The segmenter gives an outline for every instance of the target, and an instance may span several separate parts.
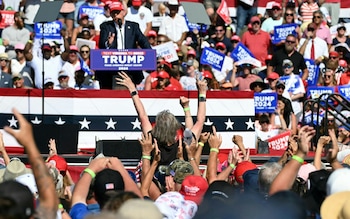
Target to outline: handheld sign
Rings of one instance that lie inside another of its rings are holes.
[[[35,38],[38,39],[44,38],[47,39],[61,39],[61,35],[60,31],[62,27],[62,23],[59,21],[52,21],[54,22],[42,23],[35,23],[34,28],[35,34]]]
[[[3,29],[6,27],[11,26],[13,23],[14,25],[14,13],[17,11],[2,10],[0,11],[2,18],[0,22],[0,28]]]
[[[350,100],[350,86],[349,84],[347,85],[342,85],[338,86],[338,90],[339,94],[340,94],[345,97],[346,97],[346,99]]]
[[[92,6],[81,6],[79,10],[79,15],[86,14],[88,15],[89,19],[89,20],[93,21],[96,16],[96,15],[101,14],[105,13],[104,12],[104,9],[102,7]]]
[[[178,60],[179,59],[177,53],[175,49],[174,44],[171,40],[170,42],[165,43],[157,45],[158,46],[151,47],[156,50],[157,56],[158,57],[163,57],[165,60],[166,61],[170,63]]]
[[[276,44],[286,39],[289,34],[293,34],[293,35],[297,36],[296,30],[297,26],[297,24],[282,24],[284,25],[275,26],[274,28],[273,43],[274,44]]]
[[[235,48],[231,53],[231,58],[233,58],[235,62],[241,60],[250,59],[255,57],[249,49],[240,42],[239,42]]]
[[[319,67],[315,62],[314,60],[310,59],[305,59],[305,62],[307,66],[309,73],[307,80],[309,86],[315,86],[317,85],[317,81],[319,76]],[[301,71],[300,76],[302,76],[303,72],[302,73]]]
[[[278,135],[268,139],[268,142],[270,154],[277,155],[275,154],[280,154],[284,153],[284,152],[288,147],[288,143],[289,137],[291,133],[289,130]]]
[[[91,69],[96,70],[116,71],[121,70],[156,70],[156,51],[151,49],[130,49],[122,50],[106,49],[101,50],[91,50]]]
[[[307,90],[307,96],[311,98],[312,99],[316,99],[320,97],[323,94],[328,93],[326,94],[331,94],[335,92],[335,91],[334,87],[316,86],[309,86]],[[328,96],[329,95],[323,95],[322,100],[326,100]]]
[[[200,63],[203,64],[211,65],[212,67],[213,68],[219,71],[221,71],[223,64],[225,56],[225,55],[221,53],[214,49],[207,47],[205,47],[202,52],[200,60]]]
[[[254,93],[254,97],[255,113],[271,113],[275,112],[277,105],[277,93],[275,92],[270,92],[268,93]]]

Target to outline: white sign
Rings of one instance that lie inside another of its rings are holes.
[[[171,42],[164,43],[153,47],[152,48],[156,50],[157,57],[163,57],[165,60],[166,61],[170,63],[178,60],[180,58],[178,58],[176,50],[174,46],[173,42],[169,41]]]

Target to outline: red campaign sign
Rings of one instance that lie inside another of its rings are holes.
[[[2,10],[1,12],[0,10],[1,16],[2,14],[2,19],[0,23],[0,28],[3,29],[6,27],[11,26],[14,22],[14,15],[15,11]]]
[[[283,152],[287,149],[288,145],[288,141],[291,133],[290,131],[287,131],[275,136],[268,139],[269,149],[270,149],[270,153],[274,151],[278,151]]]
[[[225,0],[222,0],[220,5],[218,9],[217,10],[217,14],[224,20],[226,24],[230,24],[232,21],[230,17],[230,16],[227,4]]]

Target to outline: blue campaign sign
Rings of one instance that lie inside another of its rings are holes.
[[[104,49],[102,50],[91,50],[91,69],[96,70],[116,71],[121,70],[156,70],[156,51],[151,49],[130,49],[124,50]]]
[[[297,24],[282,24],[284,25],[275,26],[274,28],[273,43],[274,44],[281,42],[281,41],[286,39],[289,34],[293,34],[293,35],[297,36],[296,30],[297,26]]]
[[[310,111],[305,113],[304,120],[303,120],[305,125],[321,125],[322,120],[324,117],[324,113],[325,115],[324,111],[323,111],[319,113],[318,124],[317,123],[317,112],[312,112]]]
[[[219,71],[221,71],[225,56],[225,55],[221,53],[214,49],[207,47],[205,47],[202,52],[200,60],[201,65],[202,64],[204,64],[211,65],[213,69],[214,68]]]
[[[185,19],[188,27],[190,31],[193,31],[195,29],[199,30],[200,32],[205,33],[208,27],[208,26],[204,24],[202,25],[201,25],[194,23],[189,22],[187,17],[185,13],[184,15]]]
[[[54,22],[42,23],[35,23],[34,26],[35,37],[36,39],[40,39],[44,37],[46,39],[61,39],[61,36],[60,31],[62,27],[62,23],[59,21],[52,21]]]
[[[277,100],[278,100],[276,92],[272,92],[268,93],[254,93],[254,97],[255,113],[271,113],[275,112],[277,105]]]
[[[233,58],[235,62],[237,61],[246,59],[255,58],[255,57],[249,49],[240,42],[239,42],[236,47],[231,53],[231,58]]]
[[[296,90],[302,89],[301,88],[301,86],[303,86],[299,76],[297,75],[290,75],[286,76],[281,76],[279,80],[283,81],[288,89],[287,91],[292,93]]]
[[[316,86],[308,86],[307,92],[307,96],[311,99],[315,99],[319,98],[322,94],[326,93],[331,94],[335,92],[335,88],[334,87]],[[322,99],[325,100],[327,99],[327,95],[324,95]]]
[[[94,6],[81,6],[79,10],[79,15],[86,14],[89,16],[89,20],[94,20],[95,16],[99,14],[103,14],[104,13],[104,9],[102,7]]]
[[[310,59],[305,59],[305,62],[307,66],[309,73],[307,80],[309,86],[316,86],[318,81],[319,73],[319,67],[315,62],[314,60]],[[303,73],[301,72],[300,76],[302,76]]]
[[[338,90],[339,94],[340,94],[345,97],[349,100],[350,100],[350,85],[340,85],[339,87],[338,85]]]

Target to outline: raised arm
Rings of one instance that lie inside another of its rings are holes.
[[[327,160],[331,165],[334,170],[337,169],[343,168],[343,167],[337,159],[337,154],[339,150],[337,139],[335,134],[335,130],[333,129],[328,129],[328,132],[332,142],[332,147],[327,153]]]
[[[207,86],[207,82],[204,78],[203,80],[197,82],[198,88],[198,103],[197,120],[193,127],[192,126],[191,131],[195,134],[196,138],[197,139],[198,139],[203,128],[204,122],[205,122],[206,110],[206,96]]]
[[[3,139],[3,135],[1,131],[0,134],[0,153],[2,156],[4,160],[6,167],[10,161],[10,159],[8,155],[5,147],[4,144]]]
[[[147,114],[141,101],[139,96],[135,85],[130,78],[125,72],[120,72],[119,74],[121,78],[116,78],[117,82],[117,84],[127,87],[130,93],[136,110],[138,114],[139,119],[141,123],[142,130],[145,136],[152,128],[152,126],[150,122]]]
[[[319,170],[321,169],[321,161],[322,153],[324,146],[330,142],[331,138],[328,136],[321,136],[318,141],[317,144],[316,150],[314,158],[314,165],[318,171]]]
[[[209,140],[208,140],[210,148],[209,159],[208,157],[207,168],[207,172],[208,174],[207,179],[209,184],[216,180],[217,176],[217,158],[219,151],[219,147],[220,147],[222,142],[222,138],[221,135],[218,134],[217,135],[215,126],[213,126],[212,129],[213,129],[213,133],[210,136]]]
[[[181,96],[180,97],[180,105],[182,106],[185,116],[185,128],[192,129],[193,127],[193,121],[190,110],[189,103],[189,99],[187,97]]]
[[[270,188],[269,195],[271,195],[280,191],[289,190],[292,186],[296,177],[300,167],[303,163],[306,156],[308,152],[309,144],[310,141],[315,134],[315,130],[311,127],[307,126],[303,126],[300,130],[299,137],[300,141],[298,149],[296,155],[293,155],[291,160],[287,163],[272,183]]]
[[[188,157],[188,161],[189,161],[194,171],[194,175],[196,175],[200,176],[201,174],[199,167],[196,161],[196,157],[195,157],[197,149],[197,142],[193,137],[192,140],[191,145],[189,145],[185,142],[184,141]]]
[[[19,113],[16,109],[13,109],[13,113],[19,122],[20,130],[15,130],[9,127],[4,127],[5,131],[12,135],[24,148],[27,154],[29,162],[32,168],[33,174],[34,175],[38,190],[40,203],[40,213],[44,214],[46,218],[51,219],[55,219],[58,207],[59,202],[57,197],[53,180],[35,143],[31,124],[25,119],[23,115]]]

